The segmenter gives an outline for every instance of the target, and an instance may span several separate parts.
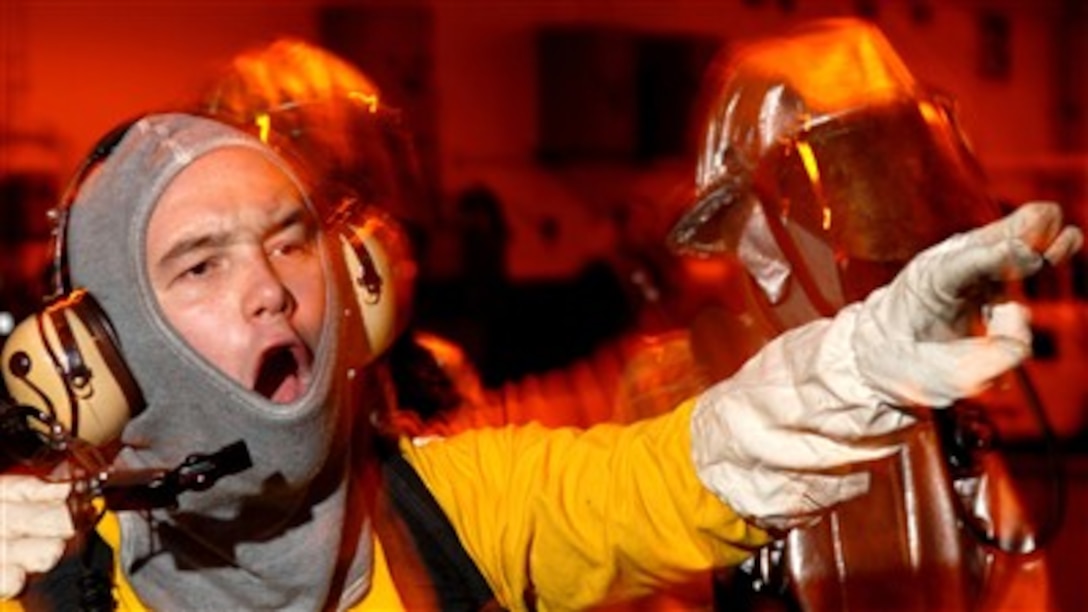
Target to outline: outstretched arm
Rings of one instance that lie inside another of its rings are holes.
[[[738,512],[760,525],[787,528],[810,520],[826,508],[868,491],[868,476],[863,463],[898,451],[898,432],[914,423],[909,407],[944,407],[978,392],[999,375],[1017,366],[1030,355],[1030,327],[1025,306],[1000,300],[995,288],[1067,259],[1083,245],[1081,230],[1063,224],[1060,207],[1050,203],[1032,203],[989,225],[950,238],[916,256],[890,284],[872,293],[866,300],[843,309],[834,319],[818,321],[784,334],[762,350],[732,378],[717,385],[700,397],[692,422],[694,460],[701,481]],[[986,327],[983,335],[970,335],[970,320],[980,318]]]

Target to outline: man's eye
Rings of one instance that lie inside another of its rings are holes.
[[[212,267],[212,262],[209,260],[204,260],[188,267],[189,268],[184,269],[179,276],[180,279],[193,279],[207,276]]]
[[[294,241],[281,244],[276,250],[279,254],[288,255],[298,254],[306,250],[306,246],[303,242]]]
[[[315,240],[308,236],[299,236],[285,239],[273,245],[272,250],[273,254],[281,256],[293,256],[306,255],[314,251],[315,244]]]

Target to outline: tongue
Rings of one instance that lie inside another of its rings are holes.
[[[261,366],[255,385],[256,392],[278,403],[285,403],[294,400],[300,392],[300,382],[298,376],[298,365],[292,353],[286,349],[282,349],[273,352],[265,358]]]

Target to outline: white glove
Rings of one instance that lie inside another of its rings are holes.
[[[982,228],[950,238],[915,257],[889,285],[874,292],[866,301],[845,307],[834,319],[819,320],[781,335],[746,363],[735,376],[712,387],[699,398],[692,420],[693,458],[701,482],[744,517],[766,527],[787,528],[811,521],[820,511],[868,491],[869,473],[856,464],[889,456],[900,449],[899,431],[914,423],[914,417],[895,406],[944,406],[981,390],[996,376],[1016,366],[1031,353],[1027,309],[1015,304],[979,304],[966,297],[993,281],[1007,281],[1035,273],[1046,260],[1058,264],[1080,248],[1083,238],[1077,227],[1062,227],[1061,210],[1056,204],[1027,204],[1008,216]],[[980,307],[988,325],[985,337],[965,337],[972,309]]]
[[[1038,271],[1047,262],[1055,265],[1067,259],[1080,248],[1084,240],[1079,228],[1062,226],[1062,210],[1054,203],[1033,203],[1022,206],[1003,219],[967,233],[954,236],[917,256],[890,285],[871,294],[859,314],[853,345],[860,370],[882,401],[903,405],[945,407],[962,398],[977,394],[995,377],[1019,364],[1030,355],[1031,338],[1027,308],[1013,302],[983,303],[969,297],[995,282],[1021,279]],[[970,317],[982,314],[987,334],[982,337],[963,337]]]
[[[67,541],[76,534],[66,500],[71,490],[71,483],[48,483],[32,476],[14,475],[0,475],[0,599],[9,599],[18,595],[24,587],[27,573],[49,571],[60,561]]]

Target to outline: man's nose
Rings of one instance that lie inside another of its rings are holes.
[[[266,257],[259,257],[247,272],[247,286],[244,307],[248,315],[258,317],[275,315],[289,312],[292,306],[292,298],[289,290],[278,272]]]

